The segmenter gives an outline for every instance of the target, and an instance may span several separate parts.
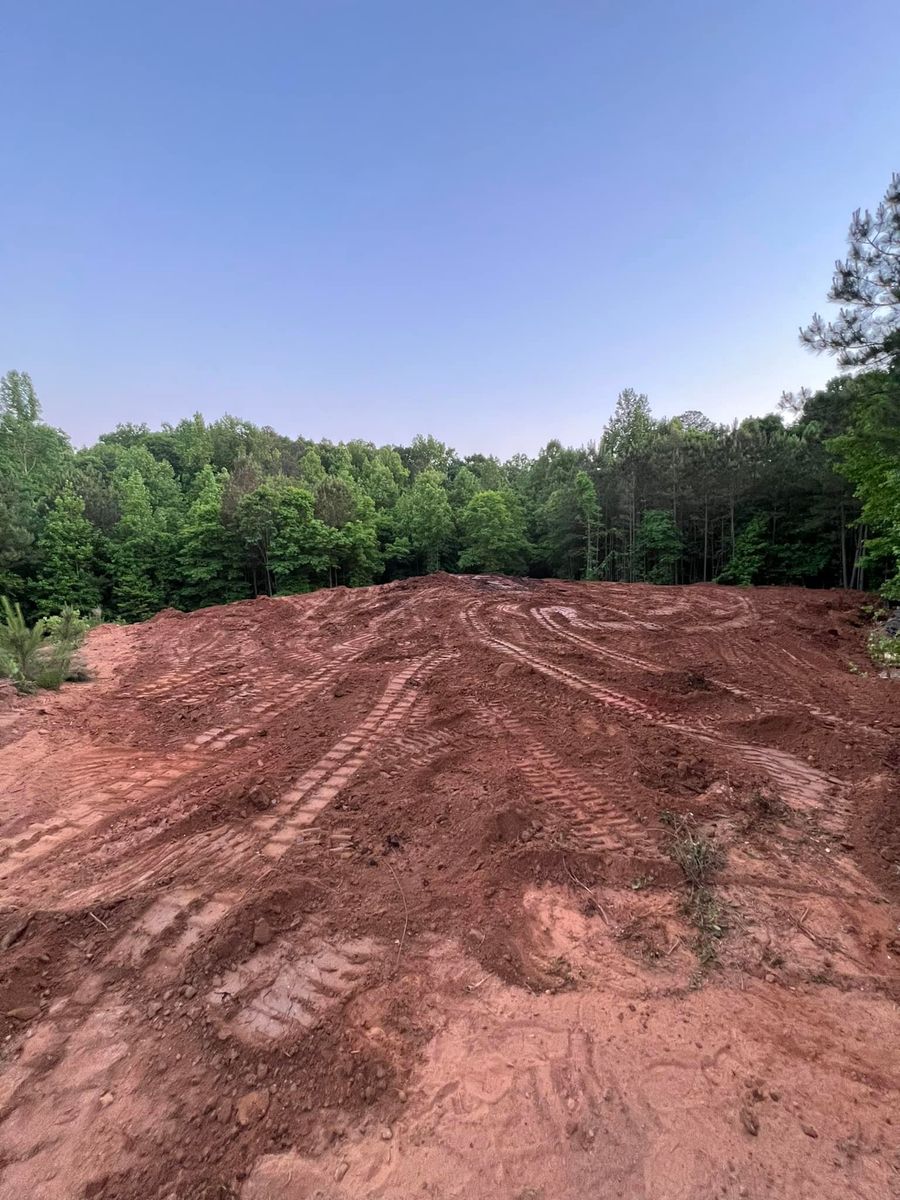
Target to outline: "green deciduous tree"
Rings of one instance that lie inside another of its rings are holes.
[[[112,533],[110,551],[112,575],[112,594],[117,613],[128,621],[145,619],[163,607],[167,599],[165,581],[169,573],[167,560],[168,540],[154,513],[149,490],[141,473],[135,470],[116,482],[121,516]]]
[[[227,472],[217,473],[208,464],[200,471],[195,484],[196,495],[188,509],[180,530],[178,557],[181,579],[178,598],[181,605],[190,609],[223,603],[246,597],[250,591],[242,569],[241,546],[233,525],[226,525],[223,519],[223,496],[228,477]]]
[[[861,506],[860,520],[871,535],[865,540],[865,556],[861,565],[882,567],[886,578],[883,585],[885,596],[900,601],[900,366],[888,372],[872,372],[852,380],[851,399],[845,431],[828,442],[839,472],[852,483]]]
[[[527,541],[523,517],[513,493],[487,490],[477,493],[467,504],[462,515],[463,547],[459,557],[459,568],[464,571],[485,572],[524,573],[527,569],[530,548]]]
[[[26,593],[27,581],[35,567],[35,544],[50,498],[57,494],[71,469],[73,456],[66,436],[42,422],[39,402],[29,374],[10,370],[0,381],[0,588],[11,595],[22,596]]]
[[[66,606],[88,613],[100,604],[100,586],[95,567],[96,535],[93,527],[86,518],[84,501],[69,488],[56,498],[46,518],[36,544],[37,574],[30,591],[34,608],[42,617],[57,613]]]
[[[422,572],[430,573],[441,568],[454,535],[454,523],[452,511],[444,484],[444,477],[436,470],[428,468],[419,472],[411,488],[398,500],[398,535],[405,539]]]
[[[237,527],[246,550],[254,592],[288,594],[306,591],[329,582],[340,540],[340,533],[314,516],[314,498],[307,490],[294,486],[282,477],[267,480],[241,499],[237,512]]]
[[[671,513],[663,510],[650,509],[643,512],[635,541],[636,576],[643,581],[658,584],[668,584],[674,582],[675,571],[682,552],[681,539]]]
[[[765,561],[767,541],[766,536],[766,519],[761,513],[753,516],[737,537],[733,554],[725,568],[717,578],[715,582],[748,586],[757,581]]]

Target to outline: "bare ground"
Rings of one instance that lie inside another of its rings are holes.
[[[851,672],[865,660],[857,597],[841,592],[592,585],[444,576],[360,590],[251,602],[94,631],[87,646],[96,681],[28,699],[0,699],[0,1200],[451,1198],[683,1200],[742,1196],[821,1200],[899,1196],[900,710],[897,683]]]

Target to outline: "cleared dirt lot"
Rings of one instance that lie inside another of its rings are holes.
[[[97,680],[0,708],[0,1037],[0,1200],[316,1197],[703,1200],[707,1197],[872,1198],[900,1195],[900,976],[899,685],[850,671],[865,662],[858,596],[788,589],[652,588],[441,576],[366,589],[251,602],[92,633],[87,652]],[[693,844],[717,848],[699,889],[672,852]]]

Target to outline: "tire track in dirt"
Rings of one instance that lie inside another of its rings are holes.
[[[380,753],[378,763],[382,772],[389,775],[400,769],[423,768],[451,749],[457,740],[448,730],[427,728],[426,718],[430,711],[430,705],[419,700],[413,706],[402,731],[393,736]]]
[[[748,766],[767,773],[778,788],[785,802],[800,810],[823,813],[828,828],[839,831],[845,826],[846,812],[839,795],[843,781],[806,765],[787,752],[724,738],[705,723],[691,724],[673,721],[639,701],[603,687],[568,668],[552,664],[515,644],[490,633],[476,612],[477,603],[472,603],[460,615],[479,640],[564,685],[584,693],[605,706],[626,716],[640,719],[673,733],[694,738],[715,750],[729,750],[741,757]]]
[[[600,646],[591,640],[557,624],[552,618],[552,614],[559,609],[533,607],[530,611],[534,619],[542,626],[554,634],[586,649],[592,653],[619,663],[651,673],[663,673],[668,669],[663,666],[620,651],[614,651],[604,646]]]
[[[337,646],[332,660],[303,679],[288,673],[259,674],[259,702],[240,714],[239,721],[204,727],[174,753],[151,757],[146,751],[138,771],[121,751],[112,756],[98,755],[80,759],[73,781],[86,798],[65,821],[55,820],[12,841],[6,852],[8,860],[0,869],[0,880],[16,879],[15,902],[23,903],[37,892],[43,905],[54,903],[65,910],[94,902],[108,891],[117,898],[197,859],[197,855],[210,855],[225,868],[237,866],[254,848],[253,836],[230,828],[191,834],[162,853],[152,845],[142,853],[136,842],[153,842],[165,828],[167,803],[177,813],[180,790],[198,775],[207,780],[232,768],[231,752],[239,753],[257,733],[334,684],[339,675],[378,640],[377,632],[369,630]],[[93,834],[104,824],[111,825],[103,844],[96,851],[89,849],[70,861],[68,876],[62,863],[56,875],[59,882],[68,879],[64,891],[54,899],[48,897],[42,878],[27,875],[48,855],[75,849],[73,844]],[[102,872],[102,881],[84,892],[71,876],[81,874],[93,866]],[[109,869],[109,859],[114,856],[115,822],[121,824],[123,866]],[[155,817],[142,836],[133,823],[147,811]]]
[[[283,940],[254,952],[249,958],[225,973],[221,983],[207,993],[206,1002],[219,1027],[246,1042],[268,1044],[310,1029],[346,1000],[363,982],[380,947],[375,939],[368,937],[339,941],[328,938],[324,931],[309,929],[306,937],[314,942],[314,949],[299,953],[289,940]]]
[[[153,845],[138,853],[132,851],[125,863],[105,872],[102,879],[84,889],[74,888],[58,902],[69,908],[82,908],[97,902],[101,896],[114,899],[134,895],[161,881],[191,874],[202,861],[206,877],[216,880],[219,887],[234,886],[255,860],[280,860],[375,752],[403,727],[404,721],[419,696],[414,685],[453,657],[453,651],[435,652],[418,659],[392,677],[370,713],[314,763],[280,796],[275,811],[255,818],[246,826],[225,825],[174,839],[169,836],[158,846]]]
[[[378,744],[386,740],[404,722],[417,699],[417,692],[408,684],[421,680],[454,656],[450,651],[435,651],[415,661],[390,679],[379,701],[364,720],[357,725],[312,766],[280,797],[278,814],[256,818],[255,827],[269,835],[260,853],[272,859],[279,859],[293,844],[298,830],[313,823],[318,815],[350,781],[371,755]]]
[[[119,890],[131,894],[202,860],[208,881],[220,880],[231,867],[235,890],[210,892],[177,885],[152,901],[115,944],[103,963],[104,968],[129,967],[142,973],[150,986],[176,980],[191,949],[229,914],[237,900],[236,884],[244,885],[243,894],[254,885],[247,875],[253,857],[261,854],[270,860],[282,857],[384,741],[396,735],[419,698],[416,685],[455,656],[454,651],[435,651],[416,660],[391,677],[370,714],[307,771],[282,798],[291,807],[277,815],[274,827],[270,818],[258,818],[253,824],[253,834],[231,829],[206,831],[167,846],[163,853],[149,852],[117,875],[103,879],[102,896],[106,902]],[[305,956],[287,955],[281,941],[237,967],[207,999],[220,1008],[226,999],[239,1001],[238,1015],[222,1020],[236,1035],[253,1041],[311,1027],[362,979],[376,945],[370,938],[341,945],[323,944]],[[93,888],[71,895],[72,907],[84,907],[98,899]],[[338,832],[336,850],[349,847]],[[265,870],[260,862],[255,870],[258,878]]]
[[[96,833],[104,824],[119,818],[124,805],[141,810],[151,808],[164,792],[176,787],[207,765],[201,756],[166,755],[151,769],[134,769],[132,759],[121,752],[105,753],[95,751],[80,755],[77,767],[68,770],[67,795],[74,797],[65,817],[31,826],[28,831],[17,838],[8,839],[0,852],[0,880],[7,882],[25,872],[37,869],[50,856],[72,848],[72,843]],[[48,765],[53,773],[66,771],[66,766],[54,757]],[[39,878],[36,884],[42,892],[45,885]]]
[[[785,697],[739,687],[717,677],[707,676],[708,682],[714,686],[773,714],[786,709],[803,712],[834,727],[884,737],[883,732],[872,727],[841,717],[819,706],[795,697]],[[531,608],[531,613],[536,621],[551,632],[604,658],[652,674],[666,674],[671,670],[671,666],[653,662],[599,645],[554,621],[552,614],[565,615],[565,610],[558,606],[553,608]],[[791,656],[783,647],[779,651],[765,651],[765,661],[773,677],[781,673],[780,654]],[[696,660],[701,660],[701,645],[689,639],[681,648],[684,653],[689,651]],[[758,663],[763,655],[758,651],[757,657]],[[793,659],[800,666],[799,660]]]
[[[649,709],[640,702],[607,689],[567,668],[550,663],[520,646],[490,633],[480,617],[476,613],[477,604],[470,604],[461,614],[461,619],[475,639],[498,650],[502,653],[567,686],[586,693],[599,702],[626,715],[643,717],[649,720],[654,719]]]
[[[613,852],[638,853],[644,858],[659,859],[661,855],[657,845],[637,816],[630,815],[629,787],[600,776],[598,781],[588,781],[578,772],[567,766],[534,738],[525,725],[497,704],[479,703],[475,708],[489,729],[511,735],[517,748],[516,768],[528,784],[531,797],[545,803],[550,811],[564,818],[568,828],[586,849],[606,854]]]

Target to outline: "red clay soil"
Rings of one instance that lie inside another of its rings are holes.
[[[866,662],[859,598],[851,593],[573,584],[442,576],[374,588],[250,602],[92,632],[86,652],[96,680],[32,698],[0,697],[0,1200],[273,1200],[430,1197],[516,1200],[777,1198],[781,1200],[880,1200],[899,1194],[900,684],[853,672]]]

